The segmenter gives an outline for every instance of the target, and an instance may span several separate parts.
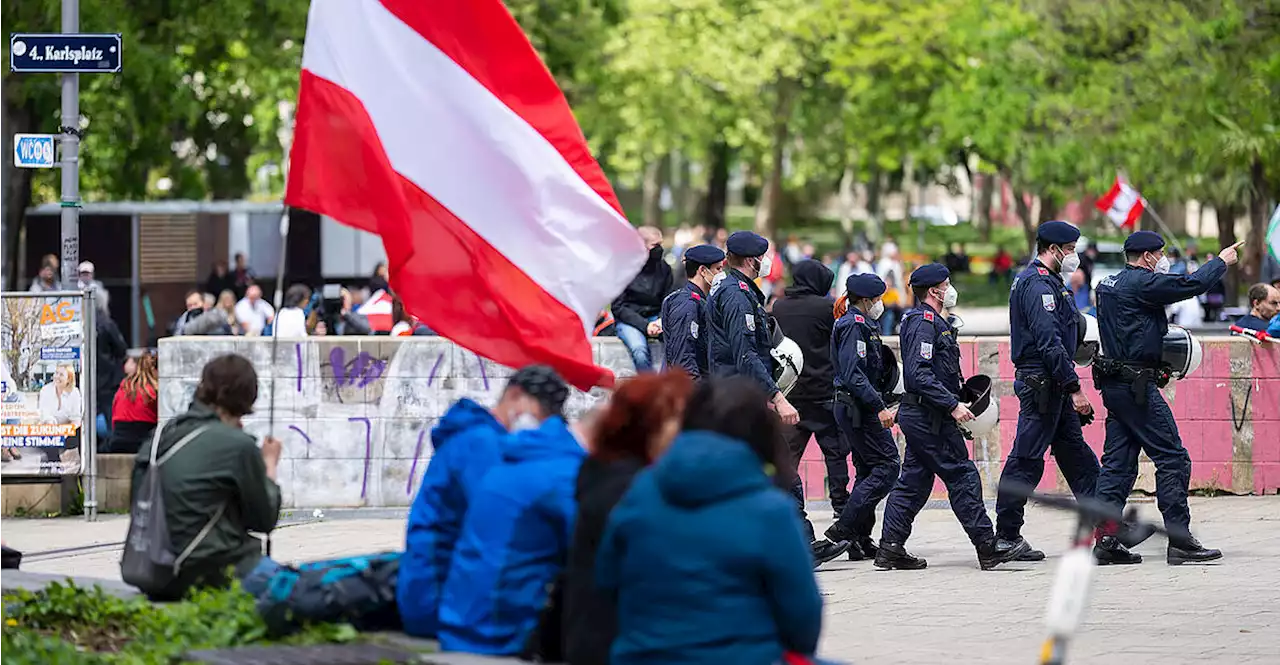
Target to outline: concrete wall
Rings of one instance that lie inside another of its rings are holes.
[[[267,433],[273,371],[275,376],[276,435],[285,443],[279,474],[284,507],[409,506],[432,453],[429,430],[457,398],[470,397],[485,405],[495,404],[512,370],[484,359],[441,338],[331,337],[279,341],[274,359],[269,338],[179,337],[160,341],[160,416],[162,423],[188,408],[204,363],[217,355],[235,352],[250,358],[259,373],[259,395],[254,414],[245,419],[245,429],[256,436]],[[593,341],[597,363],[613,369],[619,376],[634,374],[631,358],[616,337]],[[590,394],[574,391],[566,407],[569,416],[576,417],[599,399],[601,392]]]
[[[286,445],[280,475],[285,507],[407,506],[431,456],[430,428],[456,399],[467,396],[489,406],[496,401],[511,371],[439,338],[335,337],[280,341],[274,360],[269,339],[202,337],[185,337],[160,340],[160,415],[163,422],[187,408],[204,362],[217,355],[236,351],[252,360],[260,373],[258,412],[246,419],[246,429],[257,436],[266,433],[272,371],[276,376],[276,433]],[[1280,347],[1258,347],[1242,339],[1205,338],[1205,362],[1193,377],[1173,384],[1165,390],[1193,461],[1192,487],[1217,489],[1240,494],[1280,491]],[[1007,338],[962,338],[962,368],[966,376],[981,372],[998,377],[1002,419],[993,435],[969,445],[989,496],[994,496],[1002,462],[1012,445],[1018,404],[1012,393],[1013,372]],[[623,376],[633,374],[631,359],[616,337],[594,340],[596,361]],[[809,498],[825,499],[825,469],[816,445],[811,444],[801,468]],[[574,391],[566,409],[574,418],[601,398],[598,390],[590,394]],[[1048,458],[1042,488],[1068,491],[1052,457]],[[1102,417],[1084,431],[1087,440],[1100,456],[1105,436]],[[1137,488],[1153,489],[1154,469],[1144,454]],[[1088,370],[1081,372],[1084,386],[1095,408],[1102,409]],[[934,494],[944,494],[939,482]]]
[[[1163,392],[1169,401],[1184,444],[1192,459],[1192,487],[1242,494],[1263,494],[1280,492],[1280,345],[1258,346],[1242,338],[1203,337],[1205,358],[1199,370],[1187,379],[1171,383]],[[989,436],[968,444],[981,475],[985,494],[993,499],[1004,459],[1013,445],[1019,403],[1013,393],[1013,374],[1008,337],[960,338],[963,375],[986,374],[998,378],[995,385],[1001,400],[999,427]],[[1101,458],[1105,434],[1102,396],[1094,389],[1090,370],[1080,369],[1082,384],[1100,417],[1083,431],[1087,442]],[[801,469],[809,499],[825,499],[825,466],[815,444],[809,445]],[[1041,489],[1070,492],[1052,456],[1049,456]],[[1154,491],[1154,466],[1144,453],[1141,457],[1137,489]],[[946,495],[940,481],[935,486],[934,496]],[[895,428],[900,447],[904,444],[900,432]],[[887,338],[890,345],[896,346],[897,338]]]

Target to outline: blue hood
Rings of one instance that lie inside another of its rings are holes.
[[[744,442],[704,430],[681,434],[653,467],[651,472],[660,491],[666,501],[677,506],[695,507],[719,502],[743,494],[760,491],[772,486],[758,457]]]
[[[467,432],[478,427],[487,427],[499,433],[505,433],[507,429],[493,416],[490,411],[469,398],[462,398],[453,405],[432,430],[431,437],[433,448],[438,450],[446,443],[461,433]]]
[[[538,428],[519,431],[505,437],[502,444],[504,461],[513,462],[560,458],[585,458],[586,453],[561,416],[554,416],[546,419]]]

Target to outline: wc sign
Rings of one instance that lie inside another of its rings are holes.
[[[54,136],[49,134],[14,134],[14,166],[21,168],[52,168],[55,164],[55,143]]]

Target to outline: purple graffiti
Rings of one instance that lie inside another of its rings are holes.
[[[411,495],[413,487],[414,479],[416,475],[416,468],[423,449],[425,434],[425,429],[420,431],[415,450],[415,452],[406,488],[406,495]]]
[[[305,441],[308,449],[312,442],[310,438],[302,429],[295,425],[289,425],[288,428],[297,432]]]
[[[489,380],[487,374],[485,362],[484,358],[475,353],[478,363],[479,369],[483,383],[484,388],[487,392],[490,388]]]
[[[297,392],[302,392],[303,388],[303,370],[302,347],[300,343],[295,344],[295,349],[297,372],[297,379],[296,386]]]
[[[363,387],[382,376],[386,363],[382,360],[375,358],[366,352],[360,352],[350,362],[346,362],[345,353],[342,347],[334,347],[330,353],[330,364],[336,386],[346,386]]]
[[[366,452],[365,450],[363,477],[362,481],[361,496],[362,499],[366,497],[367,487],[370,472],[372,447],[371,436],[371,422],[369,418],[365,417],[351,417],[347,419],[351,422],[362,422],[365,424]]]
[[[433,383],[436,377],[444,358],[445,354],[443,351],[438,357],[429,374],[428,386],[430,387]]]

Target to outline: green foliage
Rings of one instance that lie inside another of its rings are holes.
[[[4,618],[2,648],[6,664],[20,665],[125,663],[145,665],[175,662],[183,653],[194,650],[268,643],[266,627],[255,611],[253,598],[239,589],[194,591],[184,602],[155,605],[141,598],[121,599],[96,588],[91,590],[56,583],[37,593],[22,591],[4,595]],[[313,625],[281,642],[287,644],[314,644],[351,642],[359,635],[347,624]]]

